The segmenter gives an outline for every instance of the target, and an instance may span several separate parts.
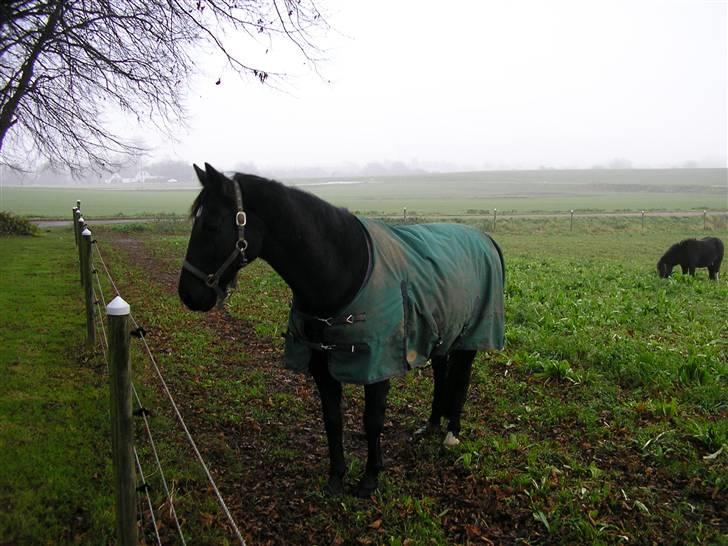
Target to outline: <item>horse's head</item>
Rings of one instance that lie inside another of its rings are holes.
[[[669,264],[664,256],[657,262],[657,268],[658,274],[660,278],[667,278],[671,275],[674,265]]]
[[[229,287],[233,286],[238,271],[258,256],[262,238],[259,223],[247,214],[243,206],[242,190],[238,182],[227,177],[206,163],[205,171],[193,165],[203,188],[192,206],[193,226],[179,281],[178,292],[182,301],[189,309],[197,311],[208,311],[225,299]]]

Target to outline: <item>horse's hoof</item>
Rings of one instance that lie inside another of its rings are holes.
[[[460,444],[460,440],[450,431],[448,431],[442,444],[446,447],[452,447],[456,446]]]
[[[353,493],[357,498],[367,499],[371,497],[378,488],[378,482],[377,478],[369,477],[365,475],[362,478]]]
[[[324,494],[330,497],[339,497],[343,496],[344,492],[343,481],[341,477],[335,476],[331,476],[326,484],[323,489]]]

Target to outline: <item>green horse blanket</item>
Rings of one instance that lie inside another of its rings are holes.
[[[423,366],[434,355],[443,355],[455,350],[501,349],[504,342],[504,265],[500,249],[490,237],[471,227],[454,224],[425,224],[393,227],[378,221],[359,218],[371,243],[369,275],[352,301],[332,317],[314,317],[298,312],[294,302],[290,312],[285,344],[284,365],[291,369],[307,373],[312,350],[327,351],[330,374],[343,383],[368,384],[403,375],[412,368]],[[319,323],[322,339],[314,342],[306,337],[306,323],[312,321]]]

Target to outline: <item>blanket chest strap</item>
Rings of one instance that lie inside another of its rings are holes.
[[[328,326],[351,324],[353,324],[356,322],[362,322],[366,320],[366,313],[353,313],[336,317],[323,318],[315,317],[316,320],[322,322]]]

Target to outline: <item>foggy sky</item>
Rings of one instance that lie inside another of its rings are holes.
[[[239,163],[284,167],[333,165],[344,162],[401,161],[425,167],[445,162],[465,168],[588,167],[622,157],[636,166],[668,166],[695,159],[705,166],[726,166],[728,71],[727,5],[725,1],[483,1],[456,2],[320,0],[334,31],[318,39],[326,59],[318,64],[318,74],[303,64],[304,58],[275,43],[271,52],[258,58],[282,65],[291,76],[280,91],[238,79],[221,64],[201,58],[206,71],[193,81],[188,100],[189,126],[177,131],[179,141],[174,143],[148,130],[136,133],[155,148],[153,157],[212,163],[228,169]],[[262,44],[247,51],[258,54],[270,44]]]

